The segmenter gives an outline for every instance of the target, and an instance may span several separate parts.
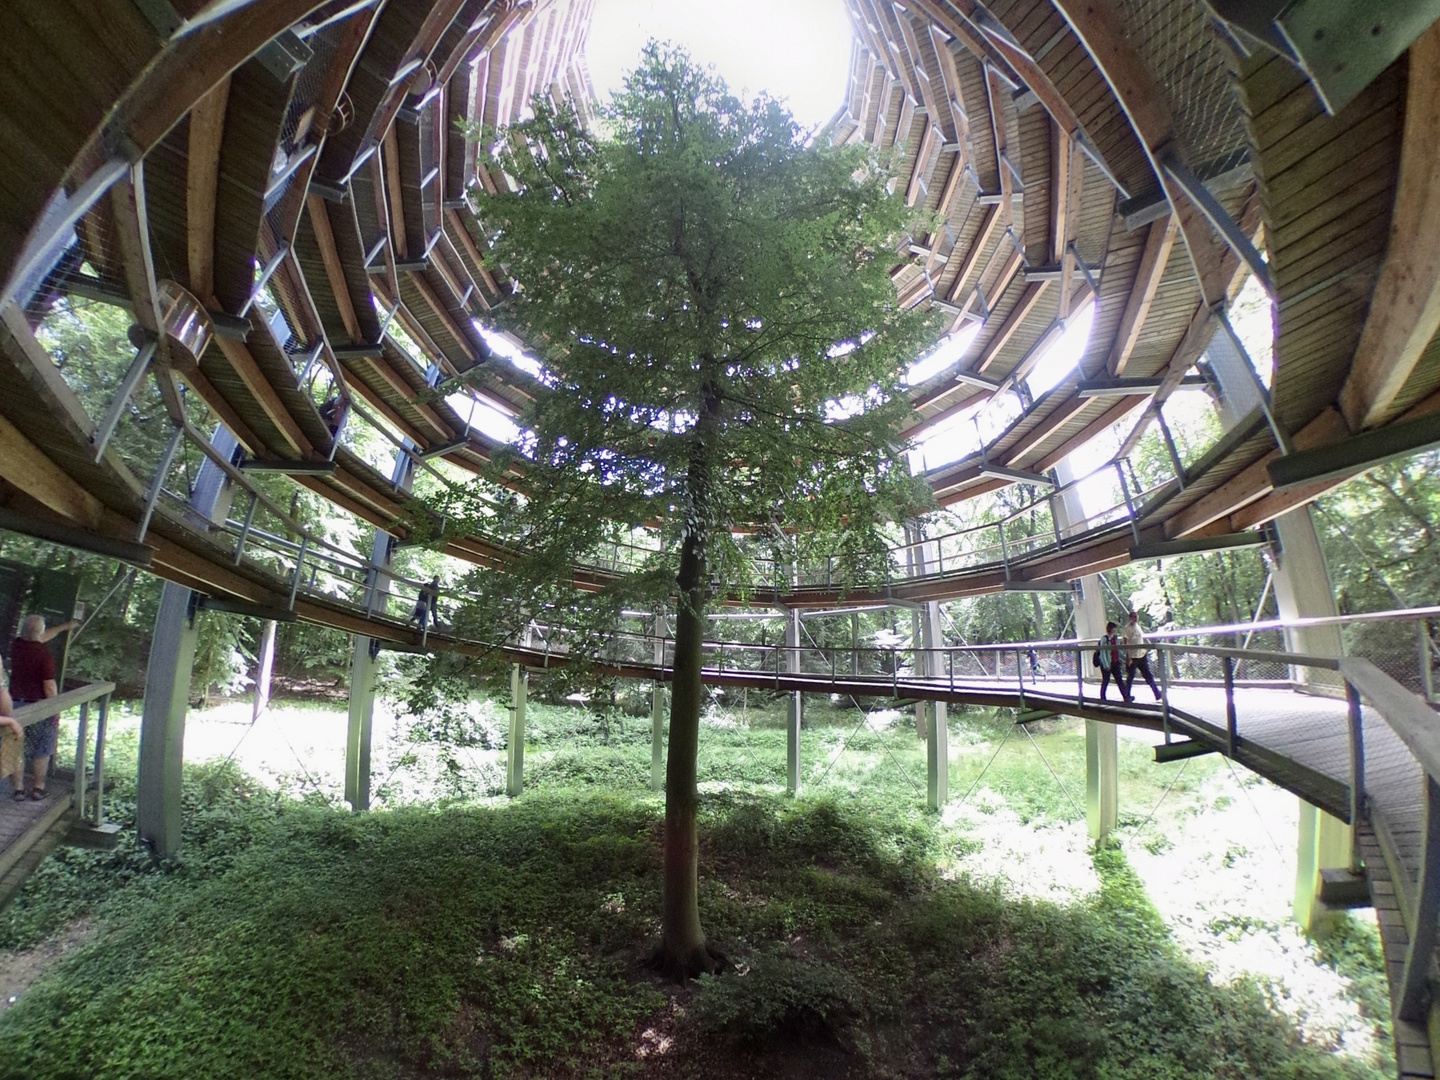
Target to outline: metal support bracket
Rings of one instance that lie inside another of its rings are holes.
[[[1226,243],[1247,265],[1272,298],[1275,294],[1274,284],[1267,264],[1253,245],[1250,239],[1205,185],[1179,158],[1171,149],[1161,153],[1160,165],[1166,176],[1174,182],[1207,219]]]

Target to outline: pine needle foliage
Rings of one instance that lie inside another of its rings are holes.
[[[493,629],[545,608],[576,628],[609,622],[626,605],[669,606],[682,542],[694,538],[711,582],[736,591],[773,583],[773,562],[755,560],[783,532],[787,552],[797,543],[844,556],[840,574],[856,580],[884,565],[882,523],[914,514],[929,498],[893,451],[908,410],[899,375],[934,333],[924,316],[899,309],[890,275],[914,213],[889,191],[890,172],[863,148],[811,145],[782,106],[764,95],[745,103],[683,53],[653,44],[595,130],[586,130],[571,106],[536,97],[533,118],[485,138],[492,175],[509,177],[509,190],[474,196],[495,259],[519,285],[496,319],[528,343],[545,370],[518,443],[496,466],[521,471],[523,493],[483,503],[470,490],[455,494],[445,509],[453,528],[481,526],[521,551],[491,583],[497,602],[483,619]],[[661,540],[652,558],[633,560],[619,584],[599,595],[570,593],[571,566],[589,562],[645,525],[660,527]],[[761,542],[737,540],[731,531],[758,529]]]

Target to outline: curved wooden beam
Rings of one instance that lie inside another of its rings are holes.
[[[1092,57],[1130,121],[1147,156],[1159,187],[1164,191],[1176,215],[1192,261],[1204,303],[1210,309],[1222,308],[1227,298],[1221,262],[1225,247],[1205,216],[1170,177],[1161,160],[1176,150],[1173,122],[1164,97],[1149,70],[1119,24],[1109,3],[1104,0],[1053,0],[1056,6]]]
[[[1384,422],[1397,412],[1396,401],[1440,327],[1440,27],[1438,23],[1416,41],[1410,50],[1399,177],[1388,247],[1352,366],[1339,395],[1339,405],[1352,433]]]

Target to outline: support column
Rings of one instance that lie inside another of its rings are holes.
[[[1086,817],[1088,834],[1094,841],[1104,839],[1116,827],[1118,820],[1118,733],[1116,725],[1087,719],[1085,723],[1086,785],[1085,794]],[[1076,636],[1078,640],[1095,640],[1104,634],[1108,619],[1102,579],[1093,573],[1078,580],[1079,591],[1074,595]],[[1059,531],[1063,537],[1073,523],[1084,520],[1084,512],[1076,491],[1071,488],[1051,503]],[[1099,674],[1091,660],[1094,649],[1083,648],[1079,660],[1085,679],[1098,680]],[[1057,465],[1056,476],[1062,485],[1073,479],[1073,471],[1067,458]]]
[[[926,801],[928,809],[939,810],[948,800],[948,706],[943,700],[917,703],[917,728],[922,728],[926,744]],[[918,632],[915,636],[922,651],[923,661],[916,663],[917,673],[929,679],[942,680],[947,677],[941,607],[939,601],[927,601],[919,610],[912,612],[912,622]],[[938,571],[940,564],[939,541],[926,541],[923,524],[913,523],[906,526],[908,568],[912,574],[924,575]]]
[[[787,743],[786,747],[787,793],[792,796],[799,795],[802,782],[801,739],[804,706],[803,693],[793,692],[786,696],[786,721]],[[786,609],[785,633],[787,671],[797,674],[800,670],[800,613],[798,609]]]
[[[1273,523],[1279,542],[1275,562],[1274,586],[1281,618],[1285,620],[1334,616],[1338,614],[1332,586],[1309,506],[1305,505],[1276,518]],[[1290,651],[1307,655],[1337,657],[1344,655],[1339,624],[1331,624],[1286,630],[1287,647]],[[1319,692],[1334,694],[1344,691],[1339,676],[1334,673],[1301,667],[1292,668],[1292,677],[1299,686]]]
[[[1116,725],[1087,719],[1085,723],[1086,777],[1086,816],[1088,833],[1093,840],[1101,840],[1116,828],[1118,817],[1118,742]]]
[[[652,727],[650,781],[650,790],[661,791],[664,785],[665,715],[665,694],[664,683],[657,680],[652,687],[651,723]],[[664,665],[664,651],[663,616],[656,616],[655,627],[654,662],[658,668]]]
[[[259,649],[252,715],[252,724],[258,720],[268,706],[270,696],[278,623],[274,620],[266,620]]]
[[[1343,822],[1302,799],[1299,803],[1299,818],[1296,884],[1293,905],[1293,917],[1307,933],[1323,932],[1332,913],[1319,899],[1321,871],[1329,869],[1349,869],[1351,865],[1352,843],[1351,829]]]
[[[1335,616],[1337,610],[1328,572],[1308,504],[1284,514],[1273,522],[1278,539],[1274,578],[1277,603],[1283,620]],[[1318,898],[1321,870],[1351,868],[1354,835],[1348,825],[1302,800],[1299,817],[1296,879],[1293,910],[1295,920],[1308,932],[1323,930],[1328,913]],[[1286,629],[1286,644],[1290,651],[1307,655],[1337,657],[1344,655],[1339,625],[1333,624]],[[1297,688],[1333,696],[1344,691],[1338,673],[1296,666],[1290,671]]]
[[[176,854],[181,844],[181,801],[184,727],[189,705],[192,672],[198,635],[195,605],[196,595],[190,588],[167,582],[163,587],[147,667],[138,759],[136,824],[138,836],[160,857]],[[188,508],[204,521],[223,521],[228,512],[231,494],[229,481],[222,469],[207,457],[201,465]],[[239,443],[223,426],[212,436],[212,444],[224,457],[232,455]]]
[[[928,702],[926,732],[926,786],[927,808],[938,811],[948,800],[948,707],[944,701]],[[924,606],[921,624],[923,647],[927,650],[942,650],[945,646],[940,605],[939,601],[929,601]],[[937,651],[926,651],[925,674],[931,678],[940,679],[946,676],[943,657]]]
[[[523,791],[523,777],[528,671],[518,664],[511,667],[511,696],[510,721],[507,754],[507,794],[511,797],[518,797]]]
[[[374,699],[377,687],[377,671],[378,641],[363,635],[355,635],[350,672],[344,798],[355,812],[369,809],[371,791],[371,749]]]
[[[371,756],[374,701],[377,685],[379,641],[368,636],[356,634],[353,638],[345,767],[345,799],[354,811],[368,810],[371,796]],[[371,561],[375,565],[368,571],[365,603],[367,612],[383,611],[385,598],[389,590],[390,578],[383,568],[390,565],[395,539],[391,534],[377,528],[373,539]],[[414,460],[403,448],[396,451],[391,481],[402,490],[409,490],[413,476]]]
[[[1277,603],[1283,620],[1337,615],[1334,594],[1308,504],[1278,517],[1272,523],[1279,541],[1273,577]],[[1323,910],[1318,900],[1320,870],[1350,866],[1354,840],[1348,826],[1301,801],[1294,913],[1296,920],[1309,931]],[[1257,407],[1266,406],[1266,393],[1237,343],[1223,328],[1205,355],[1222,391],[1219,409],[1222,425],[1228,431]],[[1344,654],[1338,624],[1286,630],[1287,648],[1294,653],[1338,658]],[[1337,674],[1299,667],[1290,669],[1296,688],[1330,695],[1344,692]]]

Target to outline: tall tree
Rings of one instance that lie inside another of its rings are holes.
[[[470,490],[451,497],[444,509],[455,528],[478,526],[508,538],[518,553],[501,571],[477,575],[476,585],[488,596],[467,614],[492,634],[539,622],[566,625],[573,653],[609,649],[625,608],[675,606],[674,674],[667,763],[661,964],[677,974],[715,969],[699,919],[697,885],[697,756],[705,611],[717,589],[743,591],[776,575],[755,553],[829,547],[853,576],[884,556],[883,524],[914,514],[929,498],[894,450],[909,406],[899,386],[903,370],[934,334],[925,317],[899,309],[891,278],[911,215],[882,165],[858,149],[811,145],[782,106],[764,95],[746,104],[684,54],[652,44],[595,130],[585,130],[571,108],[536,97],[533,119],[484,138],[507,190],[475,197],[494,255],[519,286],[496,317],[529,344],[543,366],[516,450],[496,467],[516,466],[524,474],[518,492],[483,499]],[[653,547],[597,592],[578,589],[571,567],[641,530]]]

